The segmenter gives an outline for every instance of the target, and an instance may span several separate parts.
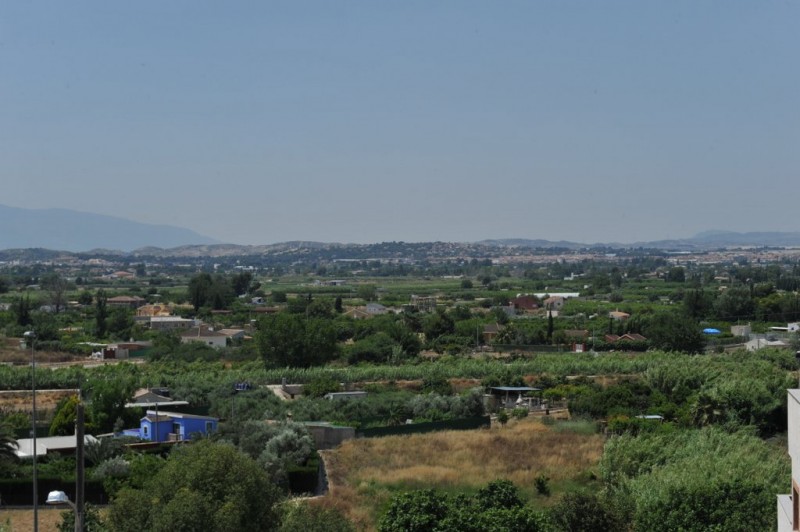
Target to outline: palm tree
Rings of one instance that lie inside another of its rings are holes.
[[[15,451],[18,447],[18,444],[9,425],[4,423],[5,424],[0,424],[0,461],[4,462],[16,460],[17,456]]]

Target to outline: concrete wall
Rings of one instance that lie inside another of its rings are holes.
[[[792,479],[793,485],[800,487],[800,389],[788,390],[788,399],[787,403],[788,411],[788,452],[790,456],[792,465]],[[777,530],[780,532],[789,532],[793,530],[793,504],[800,504],[800,501],[792,501],[789,495],[779,495],[777,502],[777,517],[778,525]],[[792,486],[787,486],[790,491]]]
[[[306,424],[307,428],[314,439],[317,449],[331,449],[336,447],[346,440],[355,438],[355,429],[352,427],[344,427],[325,424]]]

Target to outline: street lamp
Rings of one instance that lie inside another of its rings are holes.
[[[75,517],[74,528],[75,532],[82,532],[82,525],[78,510],[76,506],[63,491],[57,490],[49,492],[46,502],[47,505],[68,505],[74,512]]]
[[[67,504],[73,509],[74,515],[74,528],[75,532],[83,532],[84,514],[84,405],[80,401],[76,406],[76,503],[71,502],[66,494],[62,491],[57,490],[49,492],[46,503],[52,505],[60,505]]]
[[[36,336],[33,330],[24,332],[25,341],[30,344],[31,350],[31,372],[32,394],[32,433],[33,455],[33,497],[34,519],[34,532],[38,532],[38,486],[37,463],[37,447],[36,422],[37,416],[36,403],[35,358],[34,343]]]
[[[73,502],[69,500],[68,496],[66,495],[64,491],[54,490],[56,491],[50,491],[46,500],[46,504],[53,505],[69,505],[74,511],[75,507]]]

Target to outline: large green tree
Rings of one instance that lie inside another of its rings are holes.
[[[440,336],[453,334],[455,330],[455,325],[453,320],[448,314],[438,309],[437,311],[427,316],[423,321],[422,328],[427,342],[432,342]]]
[[[237,278],[237,287],[234,287],[230,280],[221,275],[212,276],[208,273],[204,272],[196,275],[191,278],[188,285],[188,299],[196,311],[203,307],[208,307],[217,310],[226,308],[234,299],[236,294],[235,290],[242,281]]]
[[[260,353],[267,367],[285,366],[304,367],[323,364],[337,355],[336,331],[329,320],[308,318],[302,315],[285,313],[280,313],[261,319],[256,337]]]
[[[113,531],[121,532],[138,532],[144,530],[155,532],[197,532],[266,531],[278,529],[280,523],[276,505],[281,498],[280,492],[253,460],[230,445],[204,440],[174,449],[165,464],[142,489],[125,488],[120,491],[110,507],[108,521]]]
[[[245,294],[250,290],[251,284],[253,280],[253,275],[249,272],[242,272],[234,275],[231,279],[231,286],[234,292],[237,296]]]
[[[108,317],[107,296],[103,290],[99,290],[96,295],[95,300],[95,333],[98,338],[104,338],[108,329],[107,321]]]
[[[67,280],[57,273],[53,272],[42,276],[40,282],[41,288],[47,292],[49,301],[57,314],[66,307],[67,301],[66,295],[69,287]]]
[[[75,425],[77,406],[80,401],[79,397],[76,395],[62,399],[59,403],[49,429],[49,436],[61,436],[70,435],[75,433]]]
[[[126,308],[118,307],[111,310],[107,324],[109,333],[116,338],[126,340],[131,337],[135,324],[131,310]]]
[[[653,347],[667,351],[678,351],[690,353],[702,352],[705,341],[701,332],[699,324],[682,312],[664,311],[652,315],[644,329],[644,333]]]
[[[0,462],[17,460],[16,452],[15,452],[18,447],[17,441],[14,439],[12,430],[10,426],[4,423],[0,425]]]
[[[188,285],[188,298],[194,309],[196,311],[207,302],[213,281],[211,275],[207,273],[201,273],[191,278]]]
[[[745,286],[736,286],[727,289],[716,299],[714,306],[715,314],[718,319],[727,321],[750,320],[754,318],[755,310],[755,303],[753,299],[749,288]]]
[[[23,297],[15,298],[11,305],[11,310],[15,318],[16,324],[23,327],[32,324],[32,319],[31,312],[32,308],[32,304],[29,296],[27,294]]]
[[[118,419],[130,423],[136,420],[135,412],[126,408],[125,404],[131,400],[136,387],[136,379],[130,375],[124,375],[120,372],[116,374],[101,375],[90,379],[87,385],[89,399],[88,417],[92,428],[97,431],[106,432],[113,430],[114,426]]]

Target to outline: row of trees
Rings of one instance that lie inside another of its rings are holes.
[[[688,315],[697,319],[713,319],[729,322],[756,320],[760,321],[785,322],[800,320],[800,296],[792,292],[779,292],[771,285],[762,285],[748,286],[742,285],[730,287],[720,293],[713,291],[698,289],[687,290],[683,294],[683,305]]]
[[[79,324],[84,325],[94,338],[103,339],[109,336],[120,339],[129,338],[135,326],[131,310],[123,307],[108,308],[108,295],[101,289],[94,294],[84,293],[89,299],[82,301],[87,306],[69,316],[65,315],[58,306],[48,310],[37,308],[28,294],[13,299],[8,312],[0,313],[0,326],[5,326],[7,335],[19,335],[21,330],[31,328],[36,331],[37,342],[56,342],[62,339],[58,328]]]
[[[711,426],[720,426],[732,431],[745,428],[765,437],[786,431],[786,390],[795,384],[794,377],[787,372],[787,367],[796,367],[787,355],[770,359],[768,352],[757,355],[741,353],[723,356],[676,357],[646,371],[642,376],[630,377],[605,388],[586,378],[537,383],[546,389],[543,396],[552,399],[568,399],[571,413],[611,422],[619,422],[620,418],[633,419],[640,414],[660,414],[668,421],[685,428]]]

